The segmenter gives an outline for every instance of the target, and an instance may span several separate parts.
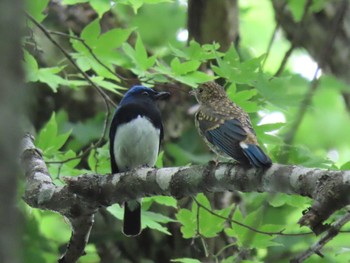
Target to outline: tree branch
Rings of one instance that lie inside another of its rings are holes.
[[[350,190],[350,171],[335,171],[275,164],[269,170],[253,169],[246,170],[234,163],[217,163],[211,162],[206,165],[197,165],[186,167],[172,167],[159,169],[151,168],[142,168],[123,173],[106,175],[83,175],[76,177],[65,177],[66,186],[57,186],[53,183],[41,154],[34,146],[32,136],[26,135],[22,143],[22,165],[24,169],[26,178],[26,187],[24,199],[31,207],[55,211],[68,218],[72,225],[73,233],[65,255],[60,262],[73,262],[82,255],[89,235],[93,220],[93,215],[101,206],[105,206],[147,196],[160,195],[169,195],[179,198],[185,196],[191,196],[201,192],[219,192],[228,191],[285,193],[306,196],[314,199],[314,204],[303,215],[299,221],[300,225],[308,226],[317,234],[326,230],[328,226],[322,224],[331,214],[349,204],[348,194]]]
[[[297,263],[302,262],[308,258],[315,253],[320,256],[323,257],[323,256],[320,251],[323,247],[337,235],[340,231],[341,227],[350,221],[350,213],[348,212],[334,223],[329,229],[322,237],[320,240],[304,252],[297,257],[291,260],[291,263]]]
[[[63,215],[70,221],[72,230],[72,235],[65,254],[59,260],[60,263],[68,263],[75,262],[84,254],[84,250],[88,240],[93,223],[93,218],[98,206],[96,203],[90,204],[81,197],[71,192],[65,187],[59,187],[54,184],[49,174],[41,153],[33,144],[33,137],[27,133],[22,142],[22,153],[21,160],[22,166],[25,172],[26,184],[24,199],[30,206],[42,209],[55,211]]]

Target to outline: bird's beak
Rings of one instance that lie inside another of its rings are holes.
[[[162,100],[166,99],[170,97],[170,93],[168,92],[158,92],[155,96],[156,100]]]

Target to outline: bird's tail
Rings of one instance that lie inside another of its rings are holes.
[[[250,163],[251,166],[258,168],[267,168],[271,167],[272,163],[271,159],[267,156],[259,146],[254,144],[248,144],[247,147],[243,148],[242,149],[244,154],[248,159]]]
[[[125,202],[124,211],[123,232],[126,236],[136,236],[140,234],[141,232],[141,200],[132,200],[134,201]]]

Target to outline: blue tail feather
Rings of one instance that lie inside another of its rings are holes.
[[[272,165],[272,161],[271,160],[262,150],[258,145],[250,144],[249,143],[247,148],[242,148],[244,154],[248,159],[251,165],[252,166],[258,168],[268,168]]]

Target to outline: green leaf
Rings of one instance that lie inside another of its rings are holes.
[[[160,224],[165,224],[171,222],[175,222],[177,221],[173,219],[158,213],[147,211],[142,210],[141,212],[142,220],[142,228],[144,228],[148,227],[155,230],[159,231],[165,234],[170,235],[170,232],[167,230],[168,229]],[[117,204],[115,204],[107,208],[107,209],[112,215],[121,220],[123,219],[124,209]]]
[[[228,97],[234,102],[241,107],[247,112],[249,113],[258,111],[258,107],[257,103],[252,101],[247,101],[257,94],[257,90],[255,89],[245,90],[238,92],[236,92],[236,88],[235,84],[231,84],[229,88],[227,90]]]
[[[46,157],[47,156],[52,156],[52,154],[57,153],[57,152],[67,141],[71,133],[71,131],[69,131],[63,134],[58,134],[58,128],[55,115],[55,112],[53,112],[50,119],[41,130],[38,136],[37,137],[36,143],[37,147],[43,151]]]
[[[118,219],[121,220],[123,220],[124,212],[124,208],[122,207],[118,204],[114,204],[114,205],[107,207],[107,210],[114,216]]]
[[[226,234],[233,237],[237,239],[237,243],[241,246],[248,247],[263,248],[280,245],[281,244],[271,241],[277,237],[264,234],[261,234],[236,224],[233,224],[232,228],[229,229],[225,229]],[[243,217],[240,211],[236,209],[233,219],[237,221],[241,222],[256,229],[267,232],[277,232],[284,228],[282,226],[274,225],[265,225],[261,226],[262,218],[262,212],[263,210],[260,206],[260,208],[250,213],[245,217]]]
[[[100,28],[99,19],[96,19],[94,20],[86,26],[85,27],[82,31],[80,35],[80,37],[86,41],[86,42],[92,49],[95,48],[95,45],[100,34]],[[82,45],[84,45],[79,42],[77,39],[76,43],[80,43]]]
[[[175,198],[168,196],[154,196],[150,197],[147,197],[143,198],[142,203],[151,202],[155,202],[159,204],[175,208],[177,208],[177,200]]]
[[[244,90],[236,93],[235,97],[234,98],[235,101],[243,101],[248,100],[255,96],[257,94],[257,90],[255,89],[252,89],[248,90]]]
[[[181,224],[182,224],[181,228],[181,232],[183,236],[183,238],[191,238],[195,236],[196,234],[196,218],[194,213],[187,209],[180,209],[178,213],[177,212],[176,217]]]
[[[25,72],[26,70],[26,81],[29,82],[34,82],[38,81],[38,64],[34,57],[28,52],[29,51],[24,50]]]
[[[88,159],[88,163],[90,170],[100,174],[106,174],[110,173],[110,156],[108,146],[108,144],[103,145],[105,146],[95,149],[93,149],[90,153]]]
[[[138,62],[140,66],[143,70],[146,70],[153,66],[155,62],[155,57],[152,57],[148,58],[147,52],[142,40],[140,36],[138,36],[135,47],[135,58]]]
[[[306,3],[306,0],[288,0],[288,6],[290,10],[295,21],[296,22],[300,22],[304,12]]]
[[[350,161],[349,161],[345,163],[340,167],[340,170],[350,170]]]
[[[57,125],[55,117],[55,112],[53,112],[49,120],[41,130],[36,140],[36,146],[40,149],[44,151],[50,147],[51,147],[53,141],[57,134]]]
[[[110,79],[117,81],[119,81],[119,79],[116,74],[113,74],[113,67],[111,64],[112,62],[116,62],[109,59],[105,59],[104,55],[99,54],[100,60],[103,59],[104,61],[104,65],[111,70],[108,70],[89,54],[77,53],[76,53],[72,56],[75,58],[78,65],[83,71],[87,71],[91,69],[92,69],[97,73],[98,77],[102,77]],[[94,53],[97,57],[98,53],[97,51],[96,51]],[[110,60],[111,63],[109,63]]]
[[[271,206],[276,207],[280,207],[286,204],[297,208],[301,208],[305,207],[306,208],[309,204],[310,202],[308,198],[300,196],[294,195],[278,194],[274,194],[268,201]]]
[[[152,67],[155,63],[156,61],[156,56],[148,57],[146,49],[144,45],[140,36],[138,36],[136,42],[134,50],[130,45],[126,43],[123,45],[123,49],[127,56],[131,58],[132,61],[137,68],[133,67],[130,68],[134,73],[139,75],[139,77],[145,76],[147,70]]]
[[[52,145],[53,148],[58,150],[65,144],[69,137],[72,131],[71,130],[67,132],[62,134],[57,135]]]
[[[69,239],[71,232],[70,227],[62,218],[59,214],[54,213],[50,213],[47,211],[42,213],[42,216],[40,220],[40,230],[43,235],[51,240],[55,240],[57,242],[63,243],[67,241]]]
[[[137,14],[138,10],[143,4],[144,1],[142,0],[122,0],[118,3],[123,4],[130,5],[132,8],[135,14]]]
[[[47,84],[52,90],[53,92],[57,92],[59,85],[65,85],[69,82],[65,79],[56,74],[60,72],[65,68],[63,67],[52,67],[50,68],[40,68],[38,71],[38,80],[42,82]]]
[[[196,60],[202,62],[204,62],[208,60],[223,56],[223,53],[219,52],[220,45],[216,43],[212,44],[206,44],[201,46],[197,41],[191,40],[189,44],[189,46],[186,46],[180,49],[176,48],[175,47],[170,45],[170,49],[176,57],[180,57],[185,59],[188,60]]]
[[[72,38],[70,40],[74,49],[79,52],[73,54],[80,68],[85,71],[92,69],[100,76],[119,81],[119,79],[117,75],[113,73],[114,69],[113,64],[118,65],[125,64],[125,59],[121,53],[117,50],[129,37],[134,28],[123,29],[117,28],[118,29],[113,29],[101,35],[100,34],[101,29],[98,20],[95,20],[83,29],[81,36],[85,41],[87,47],[79,40]]]
[[[142,210],[142,228],[144,228],[148,227],[152,229],[156,230],[168,235],[172,235],[171,234],[166,227],[165,227],[160,224],[165,224],[171,222],[175,222],[177,221],[161,214],[152,212],[150,211],[146,211]]]
[[[99,86],[103,88],[116,94],[122,95],[120,91],[121,90],[125,90],[125,88],[114,83],[110,81],[105,80],[103,77],[97,76],[95,77],[94,77],[89,78]]]
[[[102,50],[107,48],[108,49],[112,49],[120,47],[128,39],[130,35],[134,30],[134,28],[130,28],[124,29],[120,28],[116,28],[111,30],[110,30],[103,34],[99,37],[97,45],[97,49],[101,49]]]
[[[140,61],[147,61],[148,56],[147,53],[146,49],[140,36],[138,36],[136,41],[135,48],[135,57]]]
[[[181,76],[175,75],[167,70],[163,70],[165,69],[161,67],[157,67],[156,70],[159,72],[163,73],[167,72],[169,73],[168,76],[178,81],[194,88],[196,88],[197,87],[199,83],[202,83],[213,80],[216,78],[214,76],[206,75],[208,74],[198,71],[192,72]]]
[[[111,1],[109,0],[89,0],[90,4],[94,10],[98,13],[99,18],[102,18],[103,14],[111,9]]]
[[[230,207],[220,210],[216,210],[212,211],[221,216],[219,217],[210,213],[203,208],[199,208],[199,224],[197,221],[197,216],[198,208],[197,203],[193,202],[191,211],[187,209],[181,209],[176,215],[177,218],[182,225],[181,230],[184,238],[189,238],[193,237],[199,232],[202,236],[210,238],[211,237],[215,237],[218,233],[222,231],[224,227],[224,222],[227,220],[220,218],[223,217],[227,217],[230,211]],[[210,204],[207,198],[202,194],[198,194],[196,198],[199,203],[206,208],[211,210]]]
[[[26,75],[26,81],[31,82],[35,82],[39,81],[45,83],[51,88],[53,92],[57,92],[57,89],[59,85],[65,85],[69,82],[58,75],[64,68],[65,67],[38,68],[38,64],[35,59],[29,52],[25,51],[24,52],[24,56]]]
[[[173,2],[173,0],[119,0],[118,3],[119,4],[123,4],[130,5],[132,8],[135,14],[137,14],[139,8],[143,6],[145,4],[158,4],[164,2]]]
[[[171,262],[175,262],[186,263],[200,263],[202,262],[196,259],[190,258],[178,258],[176,259],[171,259]]]
[[[198,155],[199,154],[194,154],[190,152],[176,144],[171,143],[167,143],[169,144],[166,144],[166,152],[171,156],[177,159],[177,165],[183,165],[187,164],[191,162],[196,163],[203,163],[201,164],[208,162],[208,156]]]
[[[57,178],[56,176],[60,175],[67,176],[77,176],[87,172],[85,170],[77,169],[74,168],[79,164],[81,160],[80,158],[77,158],[63,163],[58,163],[48,164],[49,173],[51,174],[53,178]],[[44,157],[47,162],[53,161],[57,162],[64,161],[68,159],[74,158],[76,157],[76,153],[72,150],[68,150],[68,151],[61,153],[63,152],[53,152],[51,155],[47,156],[47,152],[44,152]],[[58,181],[60,186],[64,184],[60,181]],[[57,183],[56,180],[55,183]]]
[[[85,252],[84,258],[84,262],[91,262],[89,263],[96,262],[100,262],[100,257],[99,255],[95,244],[87,244],[84,250]]]
[[[258,70],[262,61],[263,61],[265,55],[245,61],[241,63],[239,56],[233,44],[226,53],[223,58],[216,56],[216,59],[218,66],[212,66],[212,70],[220,76],[230,81],[228,82],[233,82],[241,84],[246,84],[253,85],[258,78],[261,73]]]
[[[163,168],[163,163],[164,151],[161,151],[158,155],[157,160],[155,164],[155,167],[159,168]]]
[[[254,82],[254,86],[265,99],[275,105],[283,109],[287,109],[291,106],[299,106],[300,104],[301,98],[300,94],[295,94],[289,91],[287,87],[288,83],[292,80],[290,78],[277,78],[271,79],[266,75],[259,75],[259,76],[256,82]]]
[[[198,61],[193,60],[182,63],[181,63],[177,57],[175,57],[171,62],[171,67],[175,74],[179,75],[183,75],[188,73],[191,72],[196,71],[199,67],[201,63]]]
[[[45,19],[47,15],[43,13],[46,8],[48,4],[49,0],[26,0],[26,10],[30,15],[34,17],[35,20],[40,23],[41,22]]]

